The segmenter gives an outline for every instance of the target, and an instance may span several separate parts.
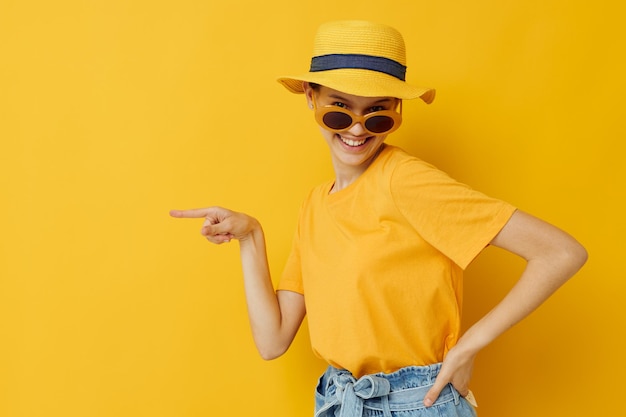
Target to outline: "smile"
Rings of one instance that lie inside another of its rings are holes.
[[[365,138],[361,140],[353,140],[342,137],[343,136],[338,135],[341,141],[345,144],[351,147],[357,147],[362,145],[370,138]]]

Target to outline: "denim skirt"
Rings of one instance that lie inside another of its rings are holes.
[[[428,366],[413,366],[404,368],[389,374],[381,373],[366,375],[357,380],[350,372],[329,366],[324,374],[320,377],[315,394],[315,417],[454,417],[476,417],[476,413],[472,405],[450,384],[446,386],[433,406],[426,408],[422,401],[432,386],[441,367],[441,363]]]

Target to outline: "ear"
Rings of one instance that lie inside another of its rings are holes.
[[[308,107],[313,110],[313,99],[314,101],[313,94],[314,89],[310,86],[309,82],[304,81],[303,84],[303,89],[305,97],[307,101]]]

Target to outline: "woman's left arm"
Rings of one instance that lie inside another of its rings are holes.
[[[470,328],[459,340],[455,347],[450,350],[443,362],[442,368],[433,386],[426,396],[424,402],[428,406],[434,403],[443,388],[450,382],[464,396],[468,394],[468,386],[475,356],[478,352],[511,327],[526,317],[547,299],[582,267],[587,259],[587,252],[573,237],[552,225],[519,210],[518,209],[497,236],[492,240],[491,244],[509,251],[522,257],[528,262],[519,280],[499,304]]]

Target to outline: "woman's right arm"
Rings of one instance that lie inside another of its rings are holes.
[[[300,294],[289,291],[275,291],[271,279],[267,258],[264,234],[260,224],[254,217],[219,207],[188,210],[174,210],[169,213],[175,218],[205,218],[201,233],[212,243],[220,244],[235,239],[239,241],[249,319],[254,340],[260,354],[265,360],[273,359],[283,354],[289,347],[305,315],[304,297]]]

